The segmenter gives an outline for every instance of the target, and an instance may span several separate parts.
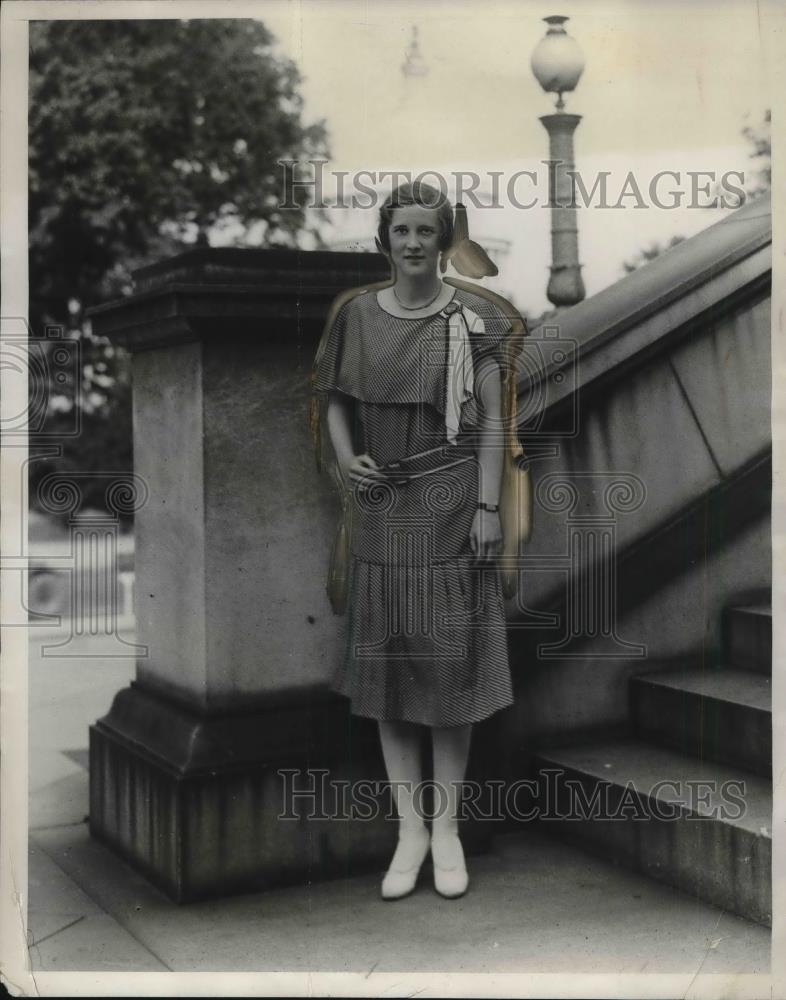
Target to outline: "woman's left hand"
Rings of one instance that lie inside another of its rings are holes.
[[[478,561],[488,561],[499,555],[502,549],[503,538],[500,517],[498,513],[478,509],[475,514],[469,537],[471,551]]]

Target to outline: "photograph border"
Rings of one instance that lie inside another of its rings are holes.
[[[786,951],[783,947],[786,882],[786,799],[782,778],[786,768],[786,684],[781,667],[786,661],[786,629],[783,615],[773,613],[773,735],[773,906],[771,971],[767,975],[641,974],[636,975],[542,974],[358,973],[329,973],[315,969],[308,973],[162,973],[30,972],[27,960],[27,873],[28,677],[27,628],[1,624],[21,620],[27,603],[22,542],[28,527],[20,476],[29,453],[24,441],[4,436],[0,449],[0,554],[3,573],[0,592],[0,942],[2,980],[12,995],[260,996],[356,996],[665,997],[786,997]],[[0,71],[0,214],[2,221],[2,337],[27,314],[27,134],[28,20],[197,17],[216,19],[264,15],[264,4],[238,0],[157,0],[151,3],[120,0],[61,0],[57,2],[6,0],[1,13],[2,67]],[[764,0],[758,6],[772,104],[773,190],[772,374],[773,378],[773,502],[772,509],[773,609],[786,608],[786,328],[786,142],[784,102],[775,103],[776,95],[786,95],[786,4]],[[28,403],[20,381],[0,371],[0,423],[25,410]],[[722,17],[723,2],[705,5]]]

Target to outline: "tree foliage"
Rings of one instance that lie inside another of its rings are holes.
[[[756,162],[756,168],[752,176],[747,172],[744,187],[746,198],[755,198],[769,191],[771,187],[771,113],[769,109],[764,112],[761,122],[754,125],[747,124],[742,128],[741,133],[751,147],[750,158]],[[676,234],[665,245],[654,242],[631,258],[623,262],[622,267],[626,274],[630,273],[661,255],[664,251],[684,241],[685,237]]]
[[[742,130],[742,134],[751,147],[750,158],[756,162],[756,169],[752,178],[749,175],[746,185],[746,194],[750,197],[756,197],[767,192],[771,189],[772,174],[771,169],[771,112],[768,108],[764,114],[761,122],[754,125],[747,124]]]
[[[656,241],[652,242],[649,246],[640,251],[632,258],[623,262],[623,268],[626,274],[629,274],[653,260],[659,256],[666,250],[684,241],[686,238],[680,235],[675,235],[664,245]]]
[[[290,242],[304,224],[303,211],[279,212],[282,173],[276,162],[279,158],[324,154],[324,125],[303,126],[297,67],[272,53],[272,35],[261,22],[245,20],[125,21],[35,22],[31,32],[30,81],[30,192],[31,280],[38,314],[56,322],[68,316],[68,304],[124,291],[129,268],[156,251],[232,220],[246,228],[257,222],[265,226],[265,242]]]
[[[129,361],[122,351],[91,335],[83,314],[89,306],[130,292],[132,269],[171,254],[230,226],[231,242],[294,245],[308,224],[303,208],[279,211],[282,192],[281,158],[301,159],[327,156],[325,123],[304,124],[298,68],[275,52],[273,37],[263,23],[252,20],[110,20],[33,22],[30,27],[29,148],[30,319],[34,337],[43,336],[46,325],[60,326],[83,340],[82,392],[69,402],[54,384],[48,431],[56,430],[70,404],[82,407],[83,432],[74,445],[64,440],[63,467],[131,467]]]

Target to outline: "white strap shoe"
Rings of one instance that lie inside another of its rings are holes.
[[[406,834],[400,837],[390,866],[382,882],[381,891],[382,898],[386,900],[400,899],[408,895],[414,890],[421,867],[428,853],[430,841],[427,828],[423,827],[417,834]]]
[[[458,834],[449,834],[432,838],[431,847],[434,876],[434,883],[436,891],[445,898],[454,899],[464,895],[468,887],[468,877],[463,850]]]

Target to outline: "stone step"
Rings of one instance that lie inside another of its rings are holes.
[[[698,757],[733,764],[769,776],[772,770],[771,678],[765,674],[738,668],[690,667],[652,672],[632,677],[630,684],[631,721],[638,736]]]
[[[770,606],[762,605],[727,608],[724,613],[723,625],[724,635],[724,647],[728,661],[735,666],[768,674],[772,673],[772,610]]]
[[[738,767],[693,758],[677,751],[631,739],[541,751],[538,756],[541,822],[567,839],[718,906],[761,923],[771,923],[771,842],[772,798],[770,781]]]

